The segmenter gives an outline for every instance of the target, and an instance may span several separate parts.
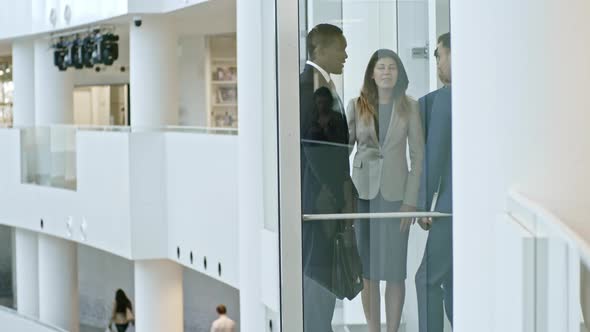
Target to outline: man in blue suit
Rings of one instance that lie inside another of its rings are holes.
[[[451,84],[451,52],[450,33],[439,36],[436,53],[438,77],[445,86],[423,97],[419,100],[425,135],[425,165],[422,178],[420,195],[423,207],[428,210],[444,213],[452,213],[452,169],[451,120],[452,107]],[[452,240],[452,217],[435,219],[427,218],[420,219],[420,225],[429,232],[424,256],[415,278],[417,293],[420,332],[442,332],[444,327],[443,312],[445,311],[452,325],[453,309]]]

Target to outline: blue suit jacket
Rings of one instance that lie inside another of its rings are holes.
[[[452,106],[451,87],[443,87],[421,98],[419,102],[425,136],[425,150],[424,167],[419,195],[419,206],[425,210],[429,211],[431,206],[432,198],[438,186],[439,178],[441,182],[441,187],[435,211],[445,213],[452,213],[452,121],[451,123]]]

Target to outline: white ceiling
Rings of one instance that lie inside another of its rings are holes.
[[[177,29],[180,36],[200,34],[221,34],[225,33],[236,32],[236,0],[209,0],[183,9],[170,12],[166,14],[174,19],[177,25]],[[114,18],[106,22],[117,25],[119,34],[124,34],[128,33],[128,28],[135,15],[126,15],[120,17]]]
[[[236,0],[209,0],[209,1],[196,5],[190,7],[185,9],[170,13],[174,17],[178,25],[177,27],[180,35],[203,34],[218,34],[223,33],[236,32]]]
[[[167,14],[174,18],[180,36],[195,35],[205,35],[222,34],[236,32],[236,0],[210,0],[183,9],[174,11]],[[132,14],[110,19],[104,23],[117,25],[119,34],[124,35],[128,34],[128,27],[133,18]],[[0,40],[0,56],[11,54],[11,40]]]

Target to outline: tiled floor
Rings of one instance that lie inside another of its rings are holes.
[[[106,326],[101,328],[99,327],[95,327],[81,324],[80,328],[80,332],[105,332],[106,330]],[[127,332],[135,332],[135,328],[133,326],[129,326],[129,327],[127,330]]]
[[[102,328],[89,326],[85,325],[81,325],[80,328],[80,332],[105,332],[106,326]]]

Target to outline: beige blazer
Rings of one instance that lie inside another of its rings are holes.
[[[374,118],[367,121],[361,118],[356,106],[357,97],[349,102],[347,109],[347,118],[350,135],[350,145],[357,144],[357,149],[353,161],[352,178],[361,199],[374,199],[380,191],[383,198],[389,201],[401,201],[405,204],[416,207],[424,156],[424,137],[418,104],[414,99],[410,100],[410,110],[406,116],[400,116],[394,108],[384,142],[380,143],[375,128]],[[407,151],[409,145],[410,168],[408,170]]]

